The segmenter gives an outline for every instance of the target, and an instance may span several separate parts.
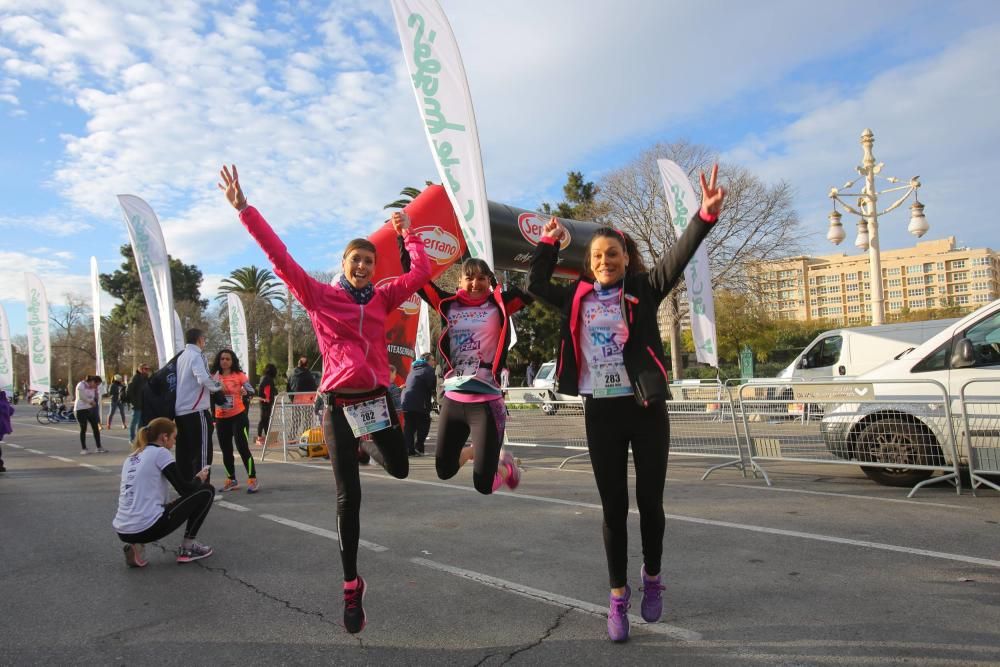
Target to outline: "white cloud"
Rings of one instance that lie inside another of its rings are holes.
[[[921,198],[926,205],[931,237],[958,236],[961,244],[976,245],[991,237],[996,243],[996,225],[985,193],[991,192],[996,150],[1000,148],[1000,126],[995,121],[995,110],[1000,101],[1000,24],[970,32],[959,42],[934,56],[885,70],[855,94],[834,101],[820,99],[793,122],[765,135],[748,137],[725,157],[746,164],[769,180],[788,179],[798,187],[798,204],[807,230],[825,234],[825,218],[831,207],[826,195],[829,188],[857,178],[853,168],[861,162],[860,133],[869,126],[875,132],[874,156],[887,164],[882,174],[906,179],[920,174],[922,183]],[[883,248],[911,245],[915,240],[905,232],[909,217],[905,208],[886,217],[880,226]],[[831,248],[824,240],[815,250],[828,253]],[[883,207],[892,201],[892,194],[879,201]],[[891,185],[879,180],[880,189]]]

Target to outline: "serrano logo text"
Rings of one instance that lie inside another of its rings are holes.
[[[419,234],[424,243],[426,251],[431,261],[439,265],[446,265],[451,263],[460,256],[460,247],[459,240],[452,234],[437,226],[426,226],[414,229]]]
[[[532,212],[526,212],[518,215],[518,226],[522,235],[527,241],[533,245],[537,245],[542,237],[542,231],[549,218]],[[561,243],[561,248],[566,249],[569,245],[571,241],[568,229]]]

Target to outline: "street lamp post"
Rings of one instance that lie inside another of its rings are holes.
[[[846,236],[841,221],[841,214],[836,207],[838,202],[849,212],[859,217],[858,232],[855,244],[858,248],[869,251],[872,326],[884,324],[884,305],[880,258],[878,227],[878,217],[900,207],[912,192],[915,201],[910,205],[911,215],[908,231],[919,238],[925,234],[929,227],[923,212],[924,206],[917,198],[917,191],[921,185],[918,176],[911,178],[907,184],[896,186],[900,179],[889,177],[882,177],[895,186],[879,192],[876,188],[875,179],[880,173],[885,163],[877,163],[873,155],[874,136],[871,129],[865,129],[860,137],[863,150],[863,165],[856,167],[859,177],[844,184],[841,189],[831,188],[828,196],[834,201],[834,209],[828,217],[830,224],[827,239],[835,244],[842,242]],[[903,190],[903,195],[884,210],[877,211],[878,196]],[[849,189],[864,178],[864,184],[860,192],[840,192]],[[841,197],[852,197],[856,199],[856,207],[851,206]]]

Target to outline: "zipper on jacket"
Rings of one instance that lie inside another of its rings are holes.
[[[654,362],[660,370],[664,377],[665,381],[669,384],[669,377],[667,372],[658,359],[655,354],[651,347],[647,345],[646,348],[652,358]]]

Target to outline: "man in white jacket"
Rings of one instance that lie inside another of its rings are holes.
[[[177,377],[175,411],[175,422],[177,426],[176,453],[176,465],[182,479],[190,480],[203,468],[212,465],[212,437],[214,422],[211,412],[211,393],[221,389],[222,385],[210,373],[202,351],[207,343],[205,333],[199,329],[191,329],[185,332],[185,348],[177,359]]]

